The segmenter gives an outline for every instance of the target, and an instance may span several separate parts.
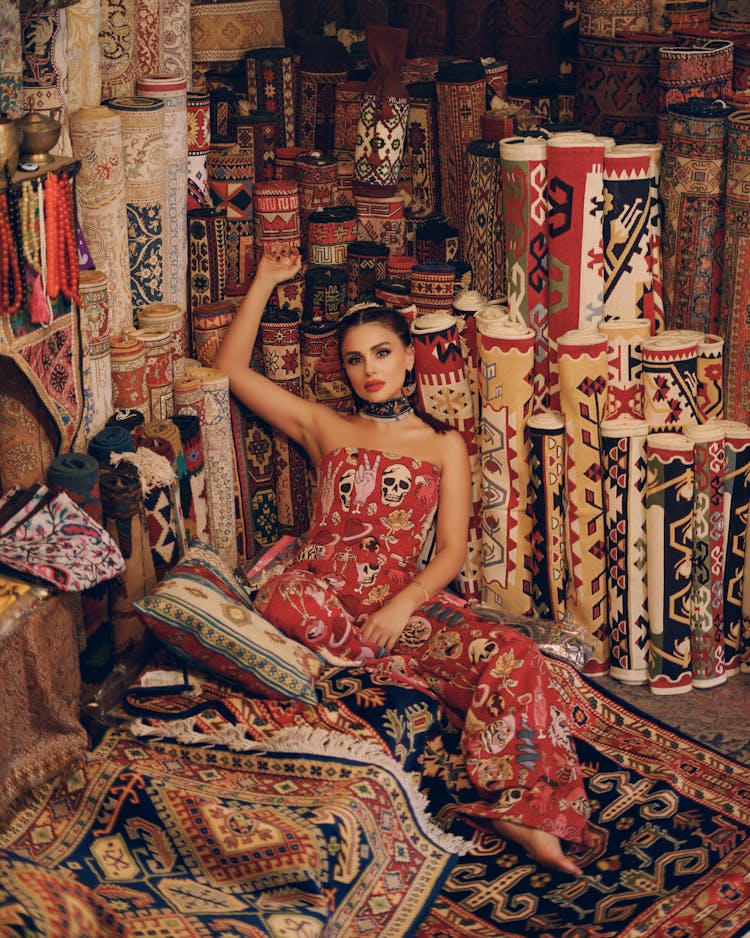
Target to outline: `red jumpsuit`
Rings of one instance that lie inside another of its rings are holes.
[[[470,779],[482,801],[465,807],[473,815],[506,820],[542,829],[576,844],[584,844],[589,810],[577,758],[571,744],[564,704],[538,647],[524,635],[437,596],[414,611],[391,656],[377,662],[378,649],[361,640],[359,622],[414,579],[437,505],[440,475],[436,466],[423,460],[386,454],[370,449],[339,448],[326,455],[319,465],[316,501],[309,533],[292,563],[262,586],[255,600],[256,610],[288,635],[309,646],[341,658],[366,661],[379,670],[393,669],[400,676],[425,685],[448,706],[462,727],[462,746]]]

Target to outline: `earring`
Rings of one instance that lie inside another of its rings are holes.
[[[407,398],[412,396],[416,390],[416,376],[415,369],[412,367],[405,372],[402,394]]]

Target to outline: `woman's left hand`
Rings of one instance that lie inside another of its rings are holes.
[[[362,625],[360,630],[362,639],[370,644],[374,644],[388,652],[392,652],[413,611],[412,605],[408,601],[402,602],[396,597],[370,615]]]

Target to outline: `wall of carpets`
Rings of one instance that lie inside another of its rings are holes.
[[[750,483],[750,362],[746,310],[750,301],[750,22],[742,4],[643,0],[542,4],[530,2],[224,2],[84,0],[68,5],[0,0],[0,110],[59,110],[63,129],[55,152],[62,169],[11,181],[0,210],[10,282],[1,302],[0,479],[3,491],[41,479],[70,493],[115,536],[127,561],[125,574],[84,596],[89,681],[142,649],[144,634],[131,602],[154,587],[195,537],[213,544],[231,564],[243,564],[282,535],[304,532],[316,482],[303,453],[236,401],[212,361],[266,242],[284,240],[303,248],[301,275],[278,288],[264,316],[252,364],[285,387],[347,413],[354,408],[338,357],[335,323],[354,302],[377,300],[399,307],[411,321],[417,353],[416,393],[423,407],[464,434],[473,466],[473,508],[467,558],[457,585],[465,598],[548,619],[571,619],[595,646],[588,669],[671,693],[719,683],[749,664],[750,583],[745,549]],[[35,302],[35,259],[45,261],[61,215],[76,236],[81,270],[74,277],[67,234],[55,294]]]

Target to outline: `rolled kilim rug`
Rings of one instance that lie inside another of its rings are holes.
[[[659,49],[659,104],[658,135],[661,142],[666,139],[668,122],[667,109],[672,105],[694,98],[715,99],[722,98],[732,89],[734,52],[734,43],[726,39],[707,39],[693,40],[687,45],[672,46],[666,45]]]
[[[665,319],[668,327],[696,329],[705,332],[723,332],[720,321],[723,251],[717,248],[724,236],[724,197],[726,173],[725,158],[728,114],[732,109],[722,101],[690,100],[668,107],[667,128],[660,192],[663,214],[663,272]]]
[[[649,634],[646,541],[646,489],[648,424],[642,419],[624,414],[601,421],[601,437],[605,522],[606,568],[608,604],[608,628],[610,639],[610,676],[626,683],[644,683],[648,680],[647,657]]]
[[[409,58],[433,57],[438,56],[448,51],[449,7],[448,0],[432,0],[428,2],[421,0],[396,0],[396,20],[400,26],[408,29],[409,37],[407,52]]]
[[[684,28],[693,29],[708,29],[711,21],[712,4],[710,0],[651,0],[650,27],[653,32],[669,33],[678,31]]]
[[[436,86],[438,106],[438,129],[440,145],[440,175],[442,208],[448,221],[459,229],[458,257],[462,259],[465,245],[466,208],[469,192],[469,179],[467,145],[480,137],[480,120],[485,111],[485,80],[483,68],[479,62],[441,64],[436,77]]]
[[[375,284],[379,281],[385,279],[386,267],[386,261],[389,254],[388,246],[371,241],[364,241],[358,240],[349,243],[347,251],[347,294],[349,305],[367,300],[374,299]]]
[[[133,453],[118,454],[111,459],[114,465],[124,462],[131,464],[138,470],[145,513],[147,535],[157,581],[162,580],[179,559],[179,541],[174,496],[177,484],[176,475],[168,457],[142,445]]]
[[[375,298],[378,302],[396,309],[410,304],[410,287],[409,282],[387,278],[384,280],[378,281],[375,286]]]
[[[482,542],[482,490],[479,442],[467,369],[462,354],[457,321],[449,312],[444,311],[415,316],[411,325],[415,354],[416,394],[423,411],[443,421],[462,434],[467,447],[471,476],[471,508],[467,553],[463,568],[457,579],[458,588],[465,599],[479,599],[481,594]]]
[[[76,179],[76,203],[79,221],[84,232],[91,256],[97,269],[106,275],[109,300],[110,333],[115,334],[133,325],[133,311],[130,287],[130,270],[125,169],[121,116],[106,106],[82,108],[70,116],[70,130],[73,155],[81,164]]]
[[[132,408],[142,411],[147,421],[151,419],[150,402],[146,380],[146,368],[145,347],[140,340],[125,333],[111,337],[110,354],[112,381],[112,400],[114,409]]]
[[[429,262],[451,263],[457,258],[459,243],[459,229],[440,217],[435,217],[422,221],[416,221],[413,244],[414,255],[420,263]]]
[[[557,122],[557,81],[553,78],[534,75],[525,79],[511,78],[508,84],[507,93],[507,99],[510,104],[519,108],[524,117],[530,115],[539,119],[538,122]]]
[[[224,212],[226,216],[226,279],[228,283],[245,284],[252,275],[255,266],[254,249],[253,184],[255,177],[254,154],[232,147],[225,150],[212,150],[207,157],[208,191],[215,211]]]
[[[104,271],[92,270],[82,270],[79,275],[80,314],[83,363],[82,375],[84,399],[84,435],[87,440],[102,428],[113,410],[112,395],[112,379],[110,353],[110,315],[108,279]]]
[[[213,3],[192,2],[190,9],[192,56],[193,63],[228,62],[242,60],[248,49],[269,46],[284,46],[284,24],[279,0],[226,0]]]
[[[487,303],[487,298],[477,291],[470,289],[463,289],[455,293],[452,306],[452,312],[457,321],[462,353],[466,364],[472,396],[475,418],[478,424],[480,419],[481,409],[479,399],[479,357],[478,338],[476,314],[479,309]]]
[[[314,150],[297,158],[297,166],[300,204],[300,225],[303,244],[308,240],[308,220],[309,214],[319,208],[333,205],[335,192],[338,184],[337,165],[336,160],[323,154],[320,150]]]
[[[746,350],[750,344],[750,323],[745,312],[750,306],[750,110],[733,112],[728,119],[726,169],[724,263],[722,278],[721,311],[722,333],[726,342],[726,412],[729,417],[746,422],[750,421],[750,363],[747,358]]]
[[[189,346],[189,339],[188,318],[186,309],[175,304],[159,303],[153,303],[141,308],[139,312],[139,319],[142,328],[148,328],[160,330],[167,330],[170,334],[172,346],[172,365],[174,377],[180,377],[184,372],[184,362],[188,358]]]
[[[130,330],[126,334],[139,340],[144,346],[146,386],[149,399],[149,411],[152,421],[162,420],[173,413],[174,351],[173,341],[169,330],[145,326],[139,329]]]
[[[664,43],[664,35],[645,32],[623,32],[614,37],[580,36],[576,63],[575,120],[581,128],[596,134],[606,134],[615,137],[618,143],[655,141],[657,136],[659,60],[658,50]]]
[[[299,79],[299,107],[297,136],[296,141],[298,145],[328,153],[332,152],[334,144],[335,114],[335,86],[348,78],[345,47],[333,36],[306,36],[300,44]]]
[[[711,687],[726,681],[724,653],[724,494],[725,454],[724,431],[721,420],[711,420],[701,425],[687,427],[683,434],[694,443],[694,487],[692,577],[690,612],[691,662],[692,684],[696,687]]]
[[[698,422],[702,423],[714,419],[724,419],[724,387],[723,370],[725,341],[722,337],[714,334],[705,334],[698,339],[696,368],[697,376],[697,392]]]
[[[139,448],[144,447],[162,455],[169,461],[177,481],[168,487],[169,497],[172,503],[173,528],[177,539],[177,555],[182,556],[187,548],[188,540],[187,536],[186,519],[190,515],[192,496],[189,486],[187,466],[178,428],[169,418],[146,423],[139,431]],[[186,498],[183,502],[183,492]]]
[[[230,299],[213,303],[207,303],[194,308],[191,312],[191,324],[192,346],[195,356],[202,366],[212,368],[215,357],[224,335],[236,312],[236,305]]]
[[[201,416],[201,434],[204,452],[206,488],[209,507],[210,543],[231,567],[236,566],[237,550],[235,531],[235,488],[233,462],[226,457],[232,450],[232,438],[228,378],[222,372],[210,368],[198,367],[189,374],[200,382],[203,392],[203,412]]]
[[[277,127],[275,138],[278,147],[294,147],[296,136],[297,106],[297,56],[293,49],[283,47],[272,47],[252,48],[244,54],[247,82],[247,95],[250,111],[275,112]]]
[[[750,501],[750,426],[734,421],[721,421],[725,434],[724,513],[724,576],[723,585],[724,607],[724,641],[726,674],[731,677],[739,672],[742,647],[744,571],[747,542],[747,514]]]
[[[308,523],[308,466],[305,454],[299,445],[274,428],[272,435],[273,441],[274,469],[279,527],[283,533],[297,535],[306,530]],[[299,320],[294,312],[275,309],[268,306],[261,320],[260,331],[262,346],[264,372],[268,378],[295,394],[301,395],[302,385],[300,350]]]
[[[189,289],[189,309],[206,302],[214,302],[224,299],[227,280],[227,212],[206,208],[188,211]]]
[[[642,418],[644,413],[643,377],[643,342],[650,337],[650,323],[644,319],[612,319],[599,322],[598,330],[607,340],[608,373],[605,417],[612,419],[623,416]]]
[[[530,450],[526,424],[533,395],[534,331],[521,323],[488,323],[478,334],[481,412],[479,441],[481,470],[482,601],[488,605],[503,607],[516,614],[525,615],[532,611],[532,521],[530,509]]]
[[[296,276],[278,285],[275,292],[276,296],[276,305],[281,309],[294,311],[299,320],[302,316],[304,311],[306,262],[303,261],[301,269]]]
[[[681,433],[666,432],[648,435],[647,440],[648,463],[646,488],[647,570],[649,613],[648,679],[651,692],[661,695],[684,693],[692,688],[690,626],[693,546],[693,442]]]
[[[526,425],[529,437],[529,501],[532,529],[531,579],[531,606],[534,616],[559,621],[565,619],[568,584],[564,521],[565,435],[564,420],[559,412],[542,411],[529,415]]]
[[[372,74],[363,85],[360,101],[360,111],[354,153],[354,172],[353,189],[355,196],[366,194],[387,196],[394,194],[399,182],[409,108],[408,90],[400,77],[406,54],[408,30],[389,26],[369,25],[366,30],[367,47],[372,67]]]
[[[481,56],[487,85],[486,92],[487,108],[489,109],[506,101],[509,72],[509,64],[507,60],[501,58],[497,58],[493,55]]]
[[[337,165],[336,169],[337,179],[336,187],[333,198],[334,205],[339,205],[354,206],[353,184],[354,164],[353,158],[345,156],[340,156],[337,160]]]
[[[3,36],[3,53],[0,65],[0,110],[13,118],[20,117],[23,113],[22,90],[23,60],[22,51],[21,18],[19,6],[11,0],[1,0],[0,5],[0,32]]]
[[[353,206],[338,205],[327,207],[320,207],[308,215],[308,259],[311,265],[347,267],[347,250],[349,243],[357,239],[357,210]]]
[[[105,98],[123,95],[132,95],[135,90],[136,68],[136,0],[102,0],[100,10],[99,44],[100,50],[101,96]]]
[[[187,210],[206,207],[208,201],[207,184],[206,159],[210,150],[211,139],[210,126],[210,97],[208,92],[188,92],[186,103],[188,126],[188,165]]]
[[[488,297],[506,295],[506,288],[502,185],[502,169],[499,142],[478,140],[468,143],[469,196],[467,205],[465,257],[472,269],[473,288]]]
[[[499,143],[502,167],[503,229],[505,242],[507,295],[510,314],[515,321],[526,322],[534,331],[535,343],[534,411],[542,411],[548,408],[550,390],[548,238],[547,188],[547,145],[544,139],[513,137]]]
[[[298,177],[297,159],[306,153],[311,149],[307,147],[288,146],[290,147],[276,147],[274,155],[274,179],[288,179],[297,181]]]
[[[361,97],[365,82],[359,81],[347,80],[336,85],[335,92],[334,141],[332,153],[337,159],[344,157],[352,158],[355,150],[361,105]]]
[[[655,331],[654,288],[651,259],[652,249],[652,198],[658,197],[658,190],[654,177],[660,158],[661,146],[652,144],[627,144],[612,147],[605,152],[603,167],[604,206],[603,221],[604,271],[604,315],[608,320],[621,319],[630,320],[641,317],[648,319],[650,331]]]
[[[132,408],[116,409],[107,420],[106,426],[110,427],[112,426],[124,428],[135,438],[138,430],[145,422],[144,414],[140,411]]]
[[[585,36],[613,37],[624,31],[647,31],[650,27],[650,0],[620,0],[614,3],[609,0],[581,0],[579,26],[580,33]]]
[[[557,346],[560,335],[574,329],[595,329],[603,315],[603,164],[606,145],[591,135],[572,132],[552,135],[547,144],[548,185],[549,287],[550,402],[554,409],[559,403],[556,374]]]
[[[242,415],[241,432],[247,467],[248,491],[254,542],[257,549],[271,546],[280,536],[274,475],[273,441],[271,427],[233,398],[232,402],[234,423],[236,413]],[[235,429],[235,435],[240,431]]]
[[[568,608],[575,623],[583,628],[594,646],[593,654],[585,666],[586,674],[606,674],[609,669],[609,632],[608,628],[604,510],[600,440],[600,427],[606,408],[607,342],[599,333],[579,329],[569,331],[559,337],[559,400],[566,427],[566,491],[567,495],[566,536],[572,592]]]
[[[231,122],[233,117],[237,115],[239,108],[238,98],[235,92],[227,88],[219,88],[209,89],[209,122],[211,148],[216,149],[222,144],[235,145],[234,129]]]
[[[102,466],[110,466],[110,458],[113,453],[133,452],[135,448],[133,435],[127,427],[115,424],[109,424],[90,439],[88,443],[89,454]]]
[[[262,182],[256,181],[253,188],[254,241],[256,261],[260,259],[267,245],[275,242],[299,249],[301,241],[300,228],[300,213],[298,184],[291,180],[271,180]]]
[[[337,328],[335,322],[319,319],[311,321],[303,321],[300,325],[300,338],[302,397],[325,404],[340,413],[349,414],[354,413],[354,400],[340,359]]]
[[[118,545],[125,560],[125,571],[110,581],[109,600],[109,614],[113,637],[115,659],[121,661],[135,661],[144,653],[146,642],[145,626],[133,606],[134,601],[153,591],[157,583],[149,541],[140,479],[137,468],[133,464],[122,463],[102,468],[99,477],[105,528]]]
[[[187,219],[186,214],[189,165],[186,155],[188,146],[187,79],[158,74],[138,77],[136,85],[137,94],[151,98],[157,98],[164,101],[164,152],[167,176],[167,197],[165,207],[163,253],[164,274],[163,301],[183,306],[187,305],[187,281],[185,275],[187,267]]]
[[[387,279],[392,279],[410,282],[411,278],[411,270],[420,260],[414,256],[406,254],[397,254],[391,253],[387,260],[386,267],[386,273]]]
[[[405,207],[404,199],[399,195],[380,197],[369,195],[357,195],[355,190],[354,198],[357,215],[357,240],[376,241],[388,247],[389,252],[400,254],[404,253],[406,248]]]
[[[168,217],[168,176],[166,156],[165,121],[165,105],[163,100],[139,96],[126,96],[105,100],[104,104],[121,115],[130,266],[130,289],[134,311],[146,303],[164,301],[164,239]]]
[[[173,390],[174,394],[175,413],[194,415],[198,417],[202,425],[205,409],[205,390],[203,384],[194,372],[201,365],[197,362],[190,370],[190,373],[175,379]]]
[[[347,294],[348,278],[346,269],[342,267],[332,267],[312,266],[305,272],[305,297],[303,317],[303,321],[324,320],[335,324],[345,314],[347,307]]]
[[[697,363],[697,352],[700,333],[683,330],[668,330],[644,340],[642,345],[643,363],[644,415],[651,431],[678,430],[699,422]]]
[[[454,289],[455,279],[455,268],[452,264],[435,262],[423,262],[412,267],[411,288],[411,300],[415,305],[420,315],[432,312],[451,310],[455,293]]]
[[[410,204],[410,213],[413,217],[424,218],[432,216],[441,209],[437,88],[434,80],[407,84],[409,96],[409,115],[405,140],[406,154],[411,170],[411,180],[412,200]]]
[[[209,543],[210,537],[206,491],[204,459],[199,418],[195,414],[175,413],[169,419],[178,428],[187,473],[186,478],[180,478],[180,497],[182,506],[187,544],[196,539],[204,543]]]
[[[509,0],[503,0],[497,7],[497,42],[493,52],[508,61],[510,74],[520,78],[525,78],[535,74],[542,75],[558,75],[559,50],[563,21],[563,3],[558,0],[552,2]]]
[[[265,181],[273,179],[274,169],[274,153],[276,144],[277,116],[272,112],[254,112],[249,114],[240,114],[233,116],[230,120],[230,126],[238,149],[243,153],[252,155],[254,166],[254,181]]]

